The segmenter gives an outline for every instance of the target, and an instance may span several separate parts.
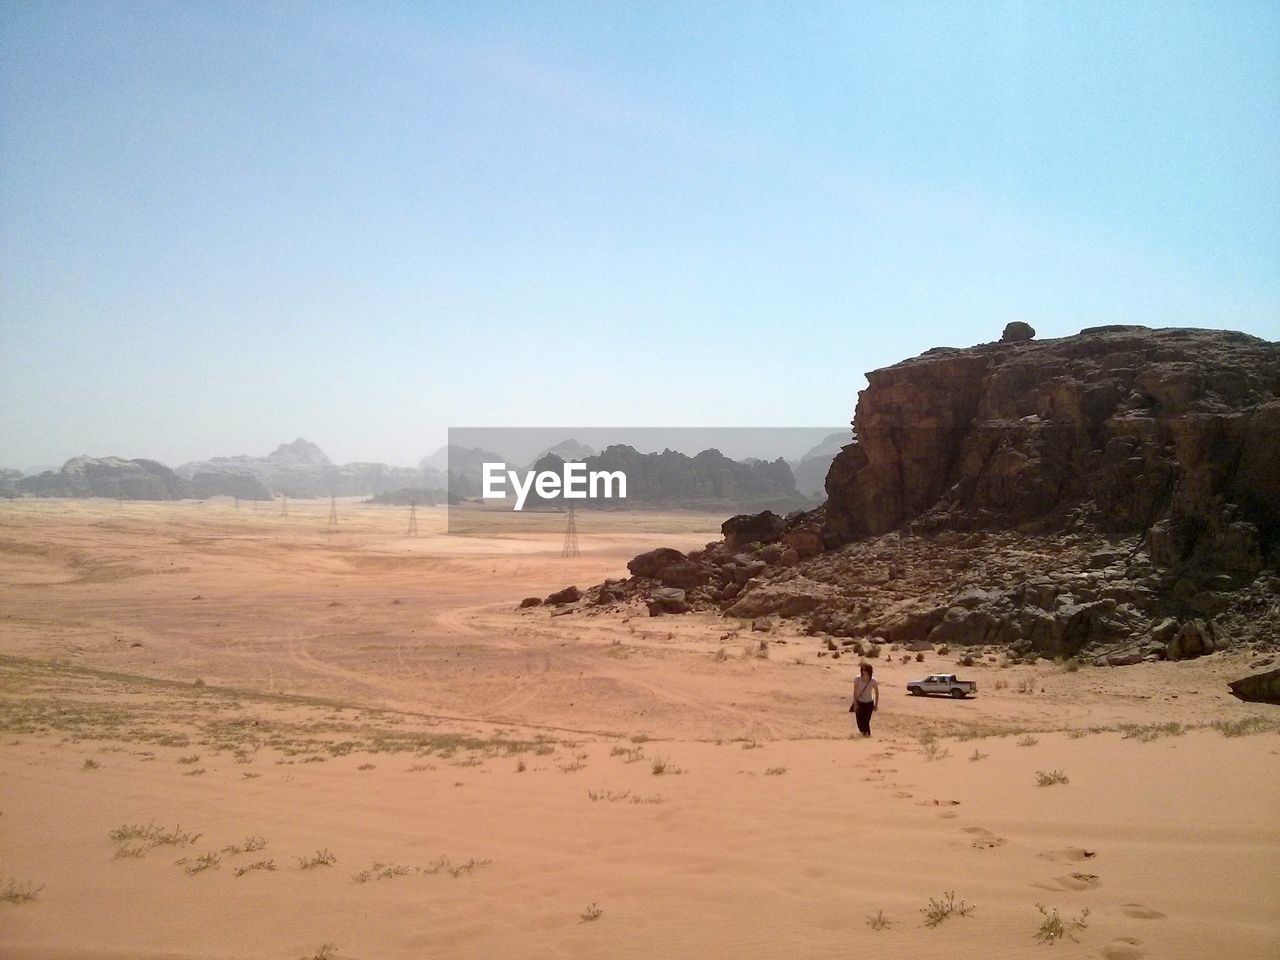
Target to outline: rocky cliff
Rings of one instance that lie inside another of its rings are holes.
[[[877,656],[881,647],[958,646],[1002,651],[1009,656],[1083,657],[1110,664],[1192,657],[1237,644],[1280,645],[1280,345],[1230,331],[1097,327],[1074,336],[1037,343],[1030,328],[1010,326],[1003,341],[965,349],[941,348],[870,374],[854,415],[856,441],[843,447],[827,474],[825,507],[783,518],[769,513],[731,518],[723,527],[724,539],[687,555],[671,550],[651,551],[628,564],[631,577],[589,589],[581,603],[606,605],[642,599],[653,616],[707,608],[738,618],[791,617],[826,640],[832,657],[847,649]]]
[[[1236,572],[1258,571],[1265,562],[1274,566],[1280,538],[1280,345],[1227,331],[1101,327],[1056,340],[1004,342],[963,349],[940,349],[871,373],[854,415],[858,441],[844,448],[828,472],[825,534],[833,545],[906,527],[914,531],[1010,528],[1039,532],[1066,531],[1086,526],[1121,534],[1142,533],[1152,558],[1161,565],[1194,564]]]

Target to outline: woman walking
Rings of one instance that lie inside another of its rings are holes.
[[[860,676],[854,680],[854,702],[851,708],[855,713],[857,728],[865,738],[871,735],[870,723],[873,712],[878,709],[879,690],[877,681],[873,679],[873,669],[870,664],[864,663],[860,665]]]

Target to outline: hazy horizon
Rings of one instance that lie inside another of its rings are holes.
[[[5,4],[0,20],[0,467],[56,466],[79,454],[154,458],[172,466],[217,455],[261,455],[302,436],[338,462],[414,463],[446,442],[448,427],[570,423],[768,426],[848,422],[865,372],[940,346],[995,341],[1008,321],[1028,320],[1043,339],[1109,323],[1229,328],[1280,341],[1280,8],[1273,4],[691,4],[479,3],[281,6],[104,2],[100,4]]]

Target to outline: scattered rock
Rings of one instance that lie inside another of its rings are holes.
[[[687,556],[676,549],[662,547],[638,555],[628,562],[627,567],[633,576],[657,579],[661,576],[664,570],[673,565],[687,563]]]
[[[650,616],[658,616],[664,614],[679,614],[687,612],[689,608],[686,598],[686,591],[679,588],[663,587],[655,589],[646,604]]]
[[[781,539],[786,529],[786,521],[771,511],[767,510],[753,515],[743,514],[737,515],[725,521],[720,528],[728,549],[737,550],[750,543],[773,543]]]
[[[1245,701],[1280,704],[1280,669],[1274,669],[1269,671],[1232,681],[1228,685],[1233,695]]]
[[[573,603],[581,599],[582,593],[577,586],[568,586],[547,596],[544,602],[548,605],[555,605]]]

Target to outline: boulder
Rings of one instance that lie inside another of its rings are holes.
[[[686,591],[679,588],[664,587],[655,589],[646,602],[647,609],[651,617],[666,614],[680,614],[688,611],[689,606],[686,600]]]
[[[703,564],[684,561],[671,564],[660,571],[659,578],[664,586],[688,589],[706,584],[710,578],[710,569]]]
[[[538,606],[542,604],[542,599],[538,597],[527,597],[522,599],[519,605],[521,609]]]
[[[1031,341],[1035,337],[1036,331],[1028,323],[1021,321],[1012,321],[1005,326],[999,342],[1004,343]]]
[[[582,593],[577,586],[568,586],[547,596],[544,602],[548,605],[556,605],[572,603],[581,599]]]
[[[1242,700],[1275,704],[1280,704],[1280,668],[1238,679],[1227,684],[1231,693]]]
[[[1194,619],[1183,623],[1174,637],[1167,643],[1166,654],[1169,660],[1192,659],[1216,651],[1218,644],[1212,624],[1200,619]]]
[[[730,518],[721,525],[721,531],[729,550],[737,550],[750,543],[773,543],[781,539],[786,529],[786,520],[771,511],[767,510],[754,515],[742,514]]]
[[[686,555],[679,551],[671,548],[661,547],[638,555],[627,563],[627,568],[633,576],[658,579],[667,567],[688,561]]]

